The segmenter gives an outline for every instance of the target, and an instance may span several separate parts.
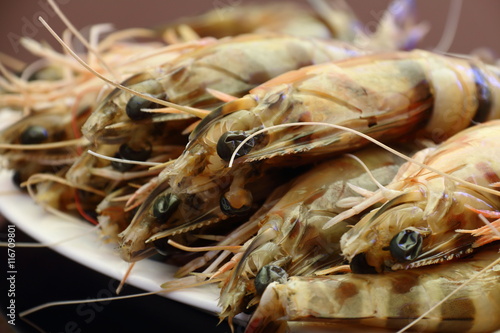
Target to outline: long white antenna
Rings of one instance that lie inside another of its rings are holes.
[[[106,63],[102,58],[97,50],[94,49],[90,44],[80,33],[68,19],[53,0],[48,0],[49,5],[50,5],[59,17],[68,28],[77,38],[96,58],[101,64],[115,79],[120,78]]]
[[[500,191],[495,190],[478,185],[464,180],[436,169],[405,155],[373,138],[365,134],[354,129],[335,124],[319,122],[295,122],[293,123],[288,123],[271,126],[257,131],[245,138],[235,149],[230,159],[228,167],[232,167],[237,153],[249,140],[258,135],[267,131],[278,128],[302,126],[324,126],[333,128],[355,134],[377,145],[399,157],[407,161],[415,164],[439,175],[470,187],[476,190],[486,192],[495,195],[500,196]]]
[[[458,29],[458,24],[460,17],[461,9],[463,0],[450,0],[450,7],[446,21],[446,24],[442,35],[438,45],[434,48],[433,52],[447,52],[450,48],[452,44]]]
[[[132,164],[148,166],[157,166],[165,163],[154,162],[140,161],[124,159],[111,157],[97,153],[91,150],[87,150],[88,153],[96,157],[107,160],[121,163]]]

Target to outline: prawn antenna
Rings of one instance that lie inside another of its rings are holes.
[[[206,110],[189,107],[189,111],[186,111],[181,109],[177,107],[165,107],[167,108],[163,108],[153,109],[145,108],[141,109],[142,112],[151,113],[169,114],[178,113],[188,113],[202,119],[210,113],[210,111]],[[178,105],[178,106],[183,108],[188,106],[184,106]]]
[[[36,198],[33,190],[32,185],[45,181],[54,181],[72,188],[76,188],[85,191],[93,193],[100,196],[105,197],[106,193],[102,191],[96,189],[85,185],[77,184],[72,183],[61,177],[56,176],[51,174],[37,173],[30,176],[28,180],[20,185],[23,187],[26,186],[29,193],[32,198],[36,201]]]
[[[372,172],[362,160],[358,157],[352,154],[344,154],[347,156],[353,159],[358,162],[361,166],[366,172],[370,178],[376,185],[381,191],[385,191],[388,189],[380,183],[374,176]]]
[[[117,295],[121,292],[126,282],[126,281],[130,275],[130,274],[135,266],[136,262],[130,262],[128,268],[126,271],[118,286],[115,291]]]
[[[479,191],[489,193],[500,197],[500,191],[481,186],[464,180],[429,166],[402,153],[363,133],[351,128],[335,124],[320,122],[296,122],[290,123],[280,124],[261,129],[247,136],[235,149],[229,161],[228,167],[232,167],[238,151],[250,140],[254,137],[270,130],[289,127],[306,126],[322,126],[329,127],[357,135],[369,141],[390,152],[406,161],[410,162],[437,174],[443,177],[454,181]],[[334,225],[328,223],[328,227]],[[332,220],[338,221],[334,217]]]
[[[164,164],[165,163],[154,162],[140,161],[132,160],[117,158],[112,157],[100,154],[91,150],[86,150],[89,154],[99,158],[102,159],[114,162],[124,163],[127,164],[131,164],[147,166],[156,166]]]
[[[25,82],[21,79],[17,77],[3,65],[3,64],[0,60],[0,72],[4,77],[4,78],[18,89],[23,87],[23,85]]]
[[[52,0],[48,0],[49,4],[61,20],[67,27],[84,46],[88,49],[89,53],[93,54],[96,58],[101,64],[115,79],[119,77],[116,74],[107,64],[96,49],[86,40],[59,8],[59,6]]]
[[[70,55],[85,68],[91,73],[112,86],[147,100],[167,107],[171,107],[184,112],[191,115],[202,118],[206,116],[206,110],[185,106],[180,105],[162,100],[161,100],[150,95],[141,93],[122,85],[121,84],[110,79],[99,73],[92,68],[73,51],[57,34],[44,19],[40,16],[38,19],[44,26]]]
[[[71,305],[91,303],[98,302],[105,302],[114,300],[118,300],[127,299],[158,294],[167,291],[162,289],[160,290],[151,292],[147,292],[138,294],[121,296],[110,297],[89,299],[76,300],[64,301],[59,301],[46,303],[32,308],[19,313],[19,317],[24,317],[28,315],[50,307],[65,305]]]
[[[449,50],[453,42],[458,27],[458,23],[460,18],[461,10],[463,2],[462,0],[455,0],[450,2],[450,9],[449,9],[445,27],[442,35],[438,45],[434,48],[433,52],[440,52],[444,53]]]
[[[86,138],[82,137],[82,138],[66,140],[57,142],[37,144],[16,144],[0,143],[0,149],[26,150],[43,150],[61,148],[73,146],[84,146],[89,144],[89,142]]]
[[[186,246],[172,240],[172,239],[168,239],[168,244],[181,250],[188,252],[199,252],[218,251],[222,251],[224,250],[232,252],[237,252],[243,247],[239,245],[231,246],[226,246],[220,245],[212,246],[194,247]]]

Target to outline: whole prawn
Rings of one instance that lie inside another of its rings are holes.
[[[366,140],[356,135],[320,125],[303,127],[299,125],[315,121],[345,126],[367,134],[373,138],[388,141],[418,132],[438,142],[467,127],[473,121],[482,121],[499,117],[500,106],[497,102],[500,91],[495,69],[475,61],[439,56],[428,52],[418,51],[370,55],[326,64],[311,66],[284,74],[261,85],[242,98],[228,103],[210,113],[191,134],[190,141],[182,155],[145,188],[156,188],[146,200],[131,224],[122,234],[122,256],[128,260],[135,260],[144,248],[149,248],[155,239],[172,234],[169,229],[182,232],[183,224],[191,230],[197,226],[225,219],[244,206],[250,206],[254,193],[245,188],[246,177],[265,165],[273,167],[311,163],[320,158],[358,149],[367,144]],[[154,210],[165,203],[160,198],[170,198],[160,224]],[[202,212],[213,212],[209,221],[192,209],[194,199]],[[228,162],[234,153],[236,157],[235,164],[229,169]],[[237,144],[248,138],[246,144],[236,153]],[[292,127],[273,126],[287,123],[298,123]],[[267,131],[256,136],[251,135],[263,128]],[[154,236],[153,228],[158,234]]]

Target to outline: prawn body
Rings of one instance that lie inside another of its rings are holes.
[[[394,50],[414,48],[416,43],[428,32],[428,26],[424,23],[416,22],[416,1],[392,1],[378,23],[376,30],[372,33],[367,34],[361,23],[346,2],[340,1],[332,1],[314,0],[309,2],[310,8],[297,3],[287,3],[285,7],[279,2],[262,3],[257,5],[253,4],[244,4],[239,1],[222,6],[216,5],[216,9],[198,16],[183,18],[161,29],[164,39],[172,43],[209,36],[219,38],[250,33],[262,33],[275,32],[296,36],[338,40],[348,42],[356,46],[361,46],[376,50]]]

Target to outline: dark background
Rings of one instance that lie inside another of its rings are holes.
[[[218,324],[216,317],[159,296],[150,296],[138,299],[117,301],[107,304],[93,303],[95,316],[91,321],[77,313],[77,305],[56,307],[28,316],[29,320],[47,332],[65,332],[67,322],[74,321],[77,326],[74,332],[108,332],[112,330],[122,332],[201,332],[230,332],[227,323]],[[52,300],[94,298],[102,287],[116,282],[107,277],[79,265],[48,249],[17,249],[16,263],[23,274],[17,274],[16,287],[17,312]],[[207,1],[193,0],[174,1],[130,0],[59,0],[60,7],[79,30],[97,23],[112,22],[118,29],[132,27],[152,27],[182,16],[197,14],[224,5],[237,5],[243,1],[248,4],[253,0],[211,0]],[[46,40],[55,45],[52,38],[44,29],[37,26],[37,15],[45,15],[49,24],[59,33],[65,28],[57,17],[48,17],[44,12],[47,5],[43,0],[26,0],[10,1],[2,0],[0,7],[0,52],[28,61],[34,58],[14,44],[11,39],[28,31],[35,40]],[[477,48],[486,47],[499,55],[500,45],[497,39],[500,28],[500,2],[495,0],[464,1],[457,32],[449,52],[468,53]],[[437,45],[443,30],[451,0],[435,1],[417,1],[420,19],[431,23],[431,31],[420,47],[431,49]],[[348,2],[367,26],[379,17],[390,1],[374,0],[349,0]],[[18,318],[15,329],[19,332],[37,332],[34,328]],[[0,287],[1,312],[5,311],[6,291],[5,279],[1,278]],[[4,240],[7,222],[0,217],[0,238]],[[8,326],[0,316],[0,332],[10,332],[13,327]],[[17,228],[16,238],[18,242],[31,240]],[[123,294],[141,292],[127,285]],[[6,263],[6,251],[1,250],[0,262]]]

